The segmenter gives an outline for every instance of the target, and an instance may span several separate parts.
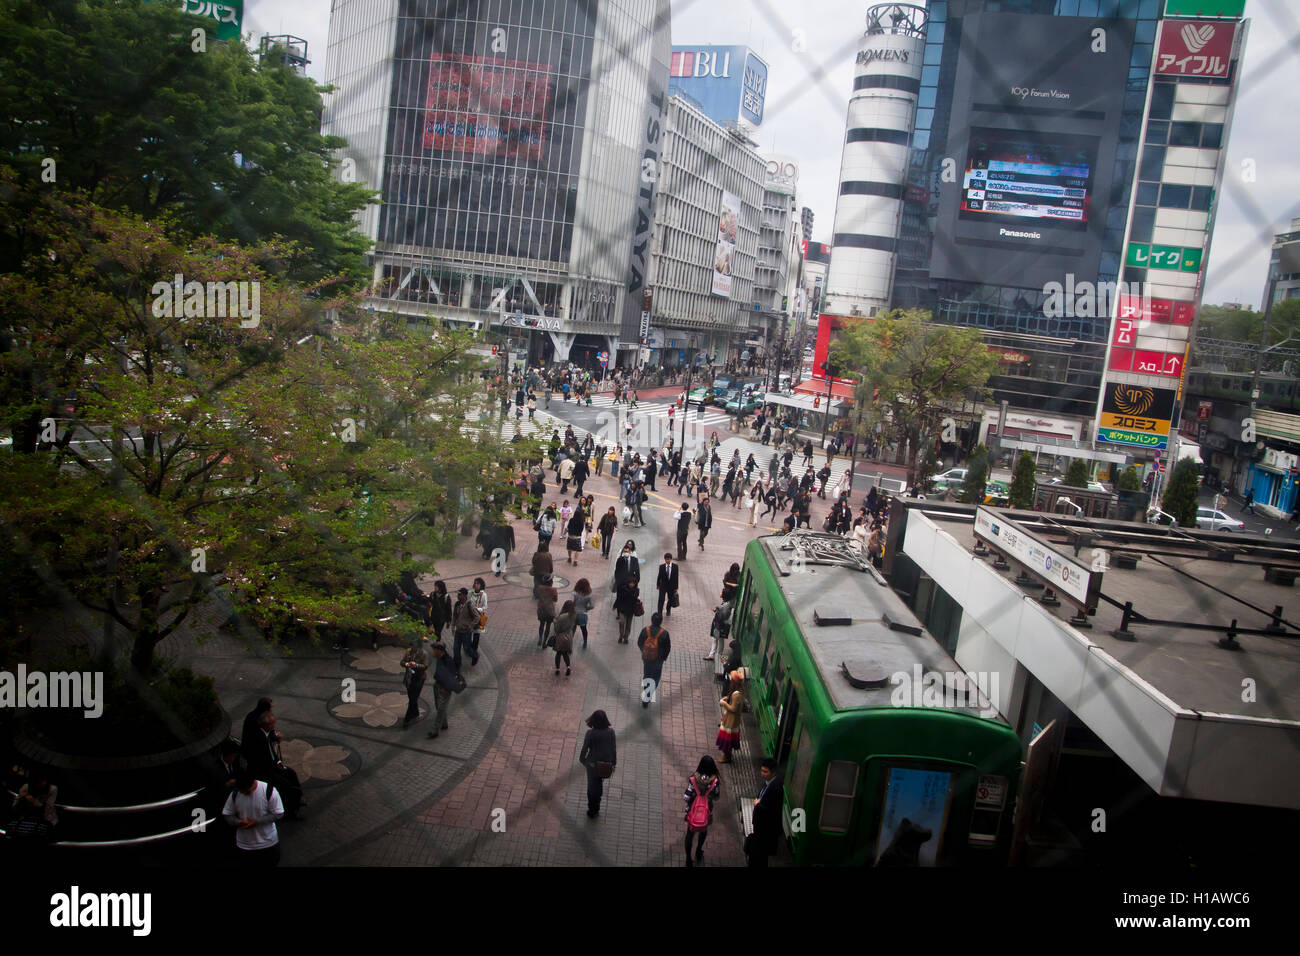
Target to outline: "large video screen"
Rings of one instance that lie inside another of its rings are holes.
[[[572,244],[597,8],[596,0],[567,0],[555,5],[520,0],[400,0],[395,45],[395,63],[378,240],[388,244],[567,263]]]
[[[933,278],[1038,289],[1071,273],[1077,281],[1096,281],[1110,202],[1126,210],[1128,198],[1112,190],[1133,38],[1133,21],[1040,15],[984,13],[963,16],[947,144],[930,144],[953,174],[936,173],[939,197],[930,273]]]
[[[1065,134],[1042,134],[980,127],[972,129],[962,187],[960,218],[972,220],[990,220],[1012,224],[1040,222],[1072,226],[1080,231],[1087,228],[1098,141],[1096,137],[1069,136]]]
[[[948,772],[891,766],[888,772],[884,805],[877,837],[876,864],[886,866],[934,866],[938,861],[952,797],[952,774]]]

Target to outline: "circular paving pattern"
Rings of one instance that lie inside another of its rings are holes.
[[[376,650],[360,650],[348,652],[352,655],[348,663],[353,668],[364,671],[373,671],[378,670],[391,674],[397,675],[402,673],[401,660],[408,648],[405,644],[395,646],[383,646]]]
[[[341,694],[333,697],[328,705],[331,715],[345,723],[359,724],[373,728],[389,728],[401,726],[408,706],[408,696],[404,688],[378,694],[356,690],[353,701],[343,701]],[[419,716],[423,717],[427,712],[427,706],[423,698],[419,703]]]
[[[296,738],[283,740],[281,746],[283,761],[297,773],[300,783],[306,788],[317,788],[331,785],[356,775],[361,766],[361,758],[355,751],[336,742],[317,738]]]
[[[533,586],[532,572],[518,571],[508,571],[503,574],[503,580],[508,584],[527,588],[530,593]],[[553,576],[552,586],[562,592],[571,588],[571,581],[557,572]]]

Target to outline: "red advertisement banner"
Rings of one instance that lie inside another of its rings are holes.
[[[1144,299],[1140,296],[1124,295],[1119,298],[1119,318],[1168,324],[1190,326],[1194,317],[1195,309],[1193,302],[1154,298]]]
[[[1168,76],[1227,77],[1237,25],[1231,22],[1199,20],[1167,20],[1162,21],[1160,39],[1155,61],[1155,74]]]
[[[1184,358],[1182,354],[1136,349],[1114,348],[1112,352],[1108,368],[1112,371],[1130,372],[1140,374],[1160,375],[1172,378],[1181,378]]]
[[[552,103],[551,67],[545,64],[436,53],[431,55],[423,141],[423,148],[460,153],[540,160],[543,153]]]

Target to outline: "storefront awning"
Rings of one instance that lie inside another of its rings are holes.
[[[804,411],[821,413],[827,408],[824,389],[820,396],[816,396],[804,394],[792,394],[786,395],[768,392],[765,396],[764,400],[766,404],[794,408]],[[829,404],[832,413],[837,412],[842,404],[839,400],[832,398]]]
[[[824,399],[826,395],[827,389],[825,380],[810,379],[797,383],[792,390],[798,394],[820,396]],[[854,385],[837,381],[832,384],[831,394],[833,398],[841,401],[852,402],[854,395]]]

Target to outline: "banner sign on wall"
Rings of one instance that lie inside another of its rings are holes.
[[[730,297],[732,290],[732,273],[738,236],[738,225],[740,209],[740,198],[724,191],[722,195],[719,217],[717,246],[716,244],[712,294]]]
[[[1226,78],[1228,74],[1237,25],[1230,22],[1198,20],[1162,20],[1154,70],[1156,75]]]

